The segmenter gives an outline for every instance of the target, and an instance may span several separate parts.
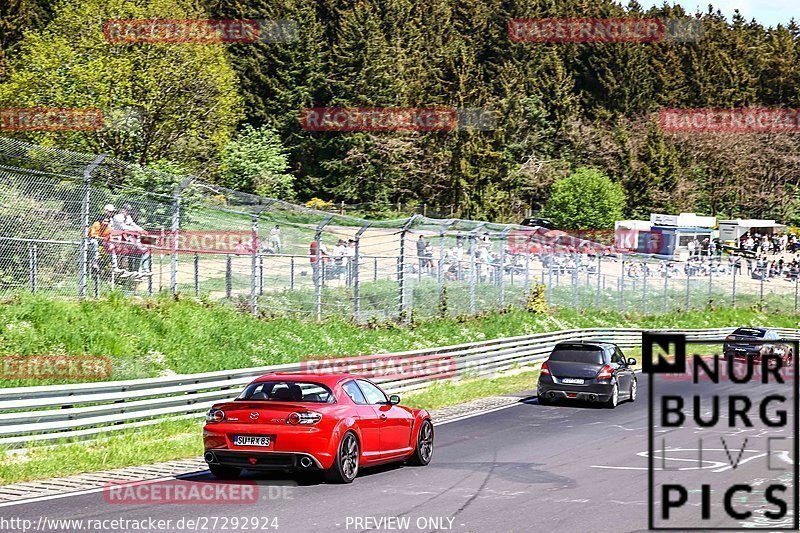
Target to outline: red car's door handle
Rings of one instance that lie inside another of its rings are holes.
[[[386,420],[387,418],[388,417],[384,414],[381,414],[380,417],[381,420]]]

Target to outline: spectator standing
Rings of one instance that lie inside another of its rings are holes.
[[[427,264],[425,257],[426,242],[423,235],[420,235],[416,242],[416,246],[419,268],[420,272],[425,271]]]
[[[118,233],[125,249],[124,254],[128,258],[126,270],[118,267],[113,270],[118,273],[123,277],[134,275],[138,272],[140,274],[146,274],[150,270],[141,271],[139,268],[145,264],[149,264],[149,252],[147,248],[143,246],[140,238],[140,234],[144,233],[144,229],[135,222],[134,217],[134,208],[129,204],[124,204],[122,208],[112,217],[111,221],[112,233]]]
[[[280,226],[276,224],[270,231],[270,245],[274,253],[280,253],[282,244],[281,241],[281,231]]]
[[[100,244],[104,247],[111,257],[113,269],[117,267],[117,261],[116,254],[113,250],[113,246],[110,240],[112,229],[110,224],[116,210],[112,204],[106,204],[103,209],[103,213],[90,227],[88,231],[88,236],[92,241],[92,265],[94,269],[99,269],[98,253]]]

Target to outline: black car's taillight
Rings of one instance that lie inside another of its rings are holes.
[[[547,365],[547,362],[544,362],[542,365],[540,372],[541,374],[546,375],[551,375],[551,373]]]
[[[613,375],[613,367],[610,365],[606,365],[601,368],[596,377],[598,379],[611,379]]]

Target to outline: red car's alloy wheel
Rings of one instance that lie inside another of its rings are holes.
[[[341,467],[342,476],[346,482],[352,481],[356,476],[358,472],[359,462],[359,448],[357,440],[353,433],[347,433],[344,438],[340,446],[339,453],[339,463]]]
[[[416,446],[413,453],[406,462],[415,466],[427,466],[432,457],[434,436],[433,426],[430,420],[424,420],[419,430]]]
[[[433,436],[432,425],[426,421],[422,426],[420,430],[419,446],[419,450],[421,458],[426,463],[430,461],[433,450]]]

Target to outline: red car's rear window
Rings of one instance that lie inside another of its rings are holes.
[[[251,383],[235,400],[258,401],[276,401],[322,403],[334,403],[333,396],[329,388],[320,384],[311,382],[287,380],[272,380]]]

